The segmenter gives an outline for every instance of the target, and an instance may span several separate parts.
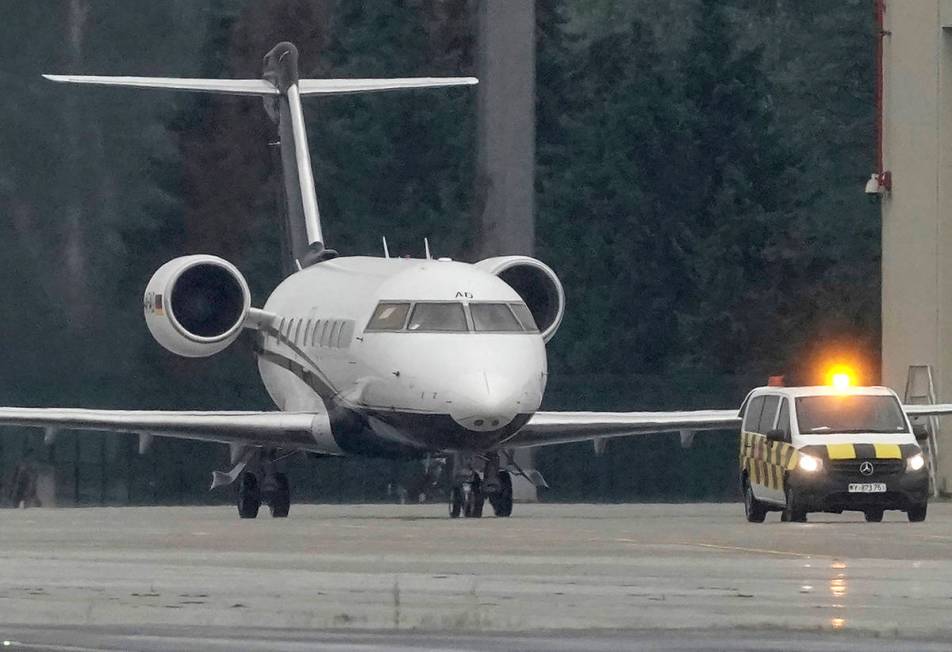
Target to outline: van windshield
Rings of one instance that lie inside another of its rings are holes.
[[[902,410],[897,400],[893,396],[878,395],[846,395],[810,396],[796,398],[796,411],[800,435],[816,435],[854,433],[899,433],[908,432]]]

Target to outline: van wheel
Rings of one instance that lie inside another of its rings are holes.
[[[882,522],[884,514],[884,510],[880,508],[876,509],[869,509],[864,512],[866,522]]]
[[[785,490],[785,498],[786,502],[785,507],[782,513],[781,520],[785,522],[797,522],[801,523],[806,522],[807,518],[805,509],[798,504],[795,493],[789,486]]]
[[[767,508],[765,504],[757,500],[754,495],[749,481],[745,477],[743,485],[744,489],[744,505],[746,518],[748,522],[757,523],[762,523],[765,519]]]
[[[923,501],[923,503],[911,506],[907,512],[907,517],[910,522],[921,522],[926,519],[927,509],[927,503]]]

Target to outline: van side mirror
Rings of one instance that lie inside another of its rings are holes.
[[[779,442],[784,442],[786,439],[786,432],[781,429],[774,429],[766,432],[766,438],[768,441]]]
[[[929,436],[929,432],[927,428],[924,424],[912,424],[913,432],[915,439],[919,442],[923,442],[928,440]]]

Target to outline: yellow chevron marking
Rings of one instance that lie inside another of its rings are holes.
[[[902,457],[899,445],[895,444],[880,444],[878,443],[874,445],[876,457],[882,459],[901,459]]]
[[[786,465],[787,470],[792,470],[796,468],[798,464],[799,460],[799,451],[794,450],[789,459]]]
[[[856,459],[856,454],[854,445],[850,443],[846,443],[844,444],[827,444],[829,459],[833,460],[840,459]]]

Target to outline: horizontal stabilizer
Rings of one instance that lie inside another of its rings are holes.
[[[473,77],[448,77],[442,78],[421,77],[417,78],[367,79],[300,79],[299,88],[301,96],[318,95],[327,95],[407,89],[474,85],[478,83],[478,79]]]
[[[237,95],[267,96],[280,94],[278,89],[265,79],[209,79],[187,78],[110,76],[58,75],[44,74],[44,78],[57,82],[140,88],[149,88],[203,92]]]
[[[59,75],[45,74],[45,78],[52,81],[95,85],[191,91],[236,95],[265,96],[280,95],[279,89],[265,79],[211,79],[115,76]],[[372,79],[300,79],[299,91],[302,96],[347,94],[365,92],[472,85],[479,81],[472,77],[449,77],[443,78],[422,77],[416,78]]]

